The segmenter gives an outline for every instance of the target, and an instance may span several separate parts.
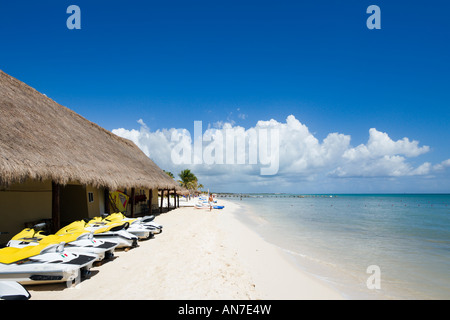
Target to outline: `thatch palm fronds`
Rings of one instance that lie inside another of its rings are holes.
[[[122,188],[161,188],[182,190],[178,184],[165,173],[131,141],[118,136],[89,121],[73,111],[61,105],[22,82],[0,71],[0,184],[8,184],[24,181],[28,179],[49,180],[62,184],[76,181],[84,185],[91,185],[95,187],[107,187],[112,190]]]

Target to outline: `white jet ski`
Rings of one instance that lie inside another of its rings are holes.
[[[99,256],[93,254],[84,254],[65,251],[65,242],[57,244],[42,244],[34,246],[28,246],[21,248],[8,247],[0,249],[0,280],[16,281],[23,285],[62,282],[74,283],[78,281],[90,274],[90,269]]]
[[[76,221],[70,224],[58,231],[58,233],[63,232],[84,232],[88,231],[93,233],[94,239],[103,241],[108,242],[112,242],[117,244],[116,248],[138,247],[138,237],[134,235],[127,231],[128,226],[129,228],[129,223],[114,223],[103,221],[101,221],[101,218],[95,218],[88,221],[79,220],[81,221]]]
[[[145,216],[141,218],[137,218],[139,219],[139,223],[143,224],[145,226],[150,227],[154,230],[153,231],[154,234],[161,233],[163,228],[163,225],[159,224],[154,221],[155,216],[151,215],[149,216]]]
[[[92,232],[81,234],[75,241],[66,244],[66,250],[70,252],[80,252],[93,253],[99,255],[98,261],[106,259],[112,259],[114,256],[114,252],[115,248],[119,246],[118,242],[97,239]]]
[[[41,234],[41,231],[36,231],[35,229],[28,228],[23,230],[12,238],[7,244],[8,247],[12,247],[21,248],[32,245],[38,245],[44,243],[48,244],[64,242],[66,243],[65,250],[69,252],[82,253],[95,253],[98,257],[97,261],[100,261],[104,259],[111,259],[114,255],[114,250],[117,246],[117,243],[113,242],[106,242],[101,240],[95,239],[93,234],[88,232],[84,232],[67,233],[63,232],[48,236]]]
[[[157,224],[153,221],[154,215],[135,218],[131,218],[127,217],[120,212],[116,213],[113,213],[104,217],[103,220],[113,222],[128,222],[130,227],[126,230],[142,238],[151,238],[155,234],[161,233],[162,229],[162,225]],[[146,233],[151,233],[147,236],[145,236]]]
[[[135,219],[130,219],[123,216],[127,219],[122,219],[121,217],[113,218],[115,214],[112,214],[102,219],[102,222],[106,224],[109,223],[128,223],[128,227],[126,231],[138,237],[138,239],[149,239],[153,237],[153,233],[150,227],[147,227],[138,223],[136,223]]]
[[[31,298],[31,295],[22,285],[15,281],[7,281],[1,280],[0,283],[0,300],[27,300]]]

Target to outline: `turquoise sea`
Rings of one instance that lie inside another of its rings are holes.
[[[342,293],[347,299],[450,299],[450,194],[357,194],[301,195],[281,194],[249,194],[242,197],[227,197],[223,198],[237,203],[243,207],[238,213],[238,217],[268,241],[283,249],[297,266],[312,275],[321,279]],[[369,289],[366,282],[373,274],[368,272],[368,266],[377,266],[379,269],[380,289]]]

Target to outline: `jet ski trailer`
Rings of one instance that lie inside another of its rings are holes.
[[[15,281],[23,285],[66,282],[71,284],[79,282],[83,278],[90,274],[90,269],[99,256],[93,254],[84,254],[66,251],[64,242],[57,244],[30,246],[19,248],[8,247],[0,249],[0,280]]]

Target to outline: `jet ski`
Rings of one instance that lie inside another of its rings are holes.
[[[157,234],[162,232],[162,225],[157,224],[153,221],[154,215],[135,218],[131,218],[127,217],[119,212],[117,213],[113,213],[104,217],[103,220],[113,222],[128,222],[130,225],[127,231],[136,235],[140,238],[149,238],[153,237],[153,234]]]
[[[147,227],[139,223],[137,218],[128,218],[121,213],[114,213],[104,217],[100,220],[106,223],[121,223],[125,222],[129,224],[127,231],[135,235],[140,239],[148,239],[153,237],[152,227]]]
[[[138,223],[139,223],[143,225],[148,226],[159,229],[159,231],[158,233],[162,231],[163,226],[162,225],[157,223],[154,221],[155,217],[154,215],[148,215],[150,216],[145,216],[136,218]],[[128,219],[132,219],[130,218],[125,218]]]
[[[27,300],[31,298],[31,295],[22,285],[15,281],[9,281],[1,280],[0,283],[0,300]]]
[[[156,229],[154,233],[161,233],[163,228],[163,226],[162,225],[155,222],[154,220],[155,216],[153,215],[149,215],[151,216],[145,216],[141,218],[138,218],[140,223],[146,226],[150,226]]]
[[[149,215],[151,216],[146,216],[138,218],[137,218],[139,223],[147,227],[150,227],[153,233],[156,234],[161,233],[163,228],[163,226],[162,225],[155,222],[154,220],[155,216],[153,215]]]
[[[87,231],[67,233],[63,232],[52,235],[45,235],[33,228],[28,228],[23,230],[12,238],[7,244],[8,247],[12,247],[21,248],[32,245],[57,243],[64,242],[66,243],[65,250],[69,252],[90,253],[95,253],[98,257],[98,261],[105,259],[111,259],[114,255],[114,250],[117,246],[117,243],[104,241],[95,239],[93,234]]]
[[[88,276],[93,263],[97,260],[98,255],[92,254],[69,252],[65,250],[65,242],[57,244],[43,244],[28,246],[21,248],[8,247],[0,249],[0,280],[16,281],[23,285],[49,283],[65,282],[73,284],[79,282],[84,277]]]
[[[91,220],[85,221],[83,220],[75,221],[61,229],[56,234],[61,234],[75,232],[92,232],[94,239],[108,242],[112,242],[117,244],[116,248],[137,247],[138,237],[125,230],[130,226],[128,222],[115,223],[104,221],[98,217]]]

